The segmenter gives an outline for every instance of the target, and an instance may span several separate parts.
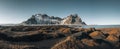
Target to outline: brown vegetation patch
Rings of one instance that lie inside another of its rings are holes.
[[[95,31],[89,34],[89,36],[93,37],[91,38],[100,39],[104,39],[105,37],[102,32],[98,31]]]
[[[118,42],[120,39],[117,37],[113,35],[109,35],[106,39],[109,41],[115,43],[113,42]]]
[[[82,46],[81,42],[74,39],[74,37],[68,36],[66,39],[58,43],[51,48],[52,49],[76,49],[83,48],[78,46]]]
[[[88,46],[98,46],[98,44],[93,40],[85,39],[80,40],[83,41],[81,42]]]

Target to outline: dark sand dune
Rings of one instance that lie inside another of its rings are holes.
[[[6,26],[5,28],[5,26],[0,28],[0,49],[120,49],[120,28],[103,28],[99,29],[91,28],[76,28],[64,26]]]

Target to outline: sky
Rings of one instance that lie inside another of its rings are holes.
[[[71,14],[78,14],[85,23],[86,21],[86,24],[91,25],[97,24],[98,25],[107,25],[116,24],[120,24],[120,0],[0,0],[0,24],[7,24],[14,23],[12,24],[20,23],[27,20],[29,18],[33,15],[36,14],[40,13],[42,14],[46,14],[50,16],[57,16],[62,18],[65,17],[69,16]]]

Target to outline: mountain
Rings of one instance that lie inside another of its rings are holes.
[[[81,18],[76,14],[72,14],[68,16],[63,20],[62,19],[61,24],[77,24],[86,25],[86,23],[84,22],[82,22]]]
[[[26,21],[25,21],[20,24],[59,24],[63,25],[74,24],[86,25],[84,21],[83,23],[81,19],[77,14],[71,14],[71,15],[66,17],[66,18],[55,17],[53,16],[49,16],[46,14],[34,14],[36,15],[32,15],[32,17],[31,17]]]
[[[59,24],[62,19],[58,17],[50,16],[49,16],[46,14],[34,14],[36,15],[31,15],[33,16],[26,21],[22,22],[22,24]]]

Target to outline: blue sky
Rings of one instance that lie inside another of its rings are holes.
[[[88,24],[95,24],[102,25],[107,24],[105,25],[110,24],[120,24],[120,0],[0,0],[0,24],[15,23],[21,23],[21,22],[26,20],[31,17],[31,15],[39,13],[44,14],[44,13],[49,15],[50,16],[54,16],[65,17],[71,14],[78,14],[82,19],[84,21]]]

